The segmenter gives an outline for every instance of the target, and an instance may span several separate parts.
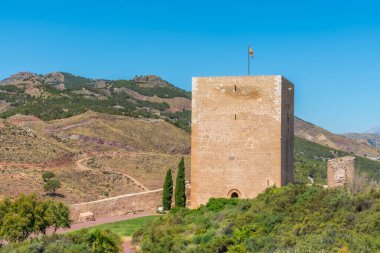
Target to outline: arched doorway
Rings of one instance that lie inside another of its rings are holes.
[[[239,192],[237,189],[233,189],[229,191],[227,195],[229,198],[240,198],[241,196],[240,190]]]
[[[234,192],[231,194],[231,198],[239,198],[239,197],[238,193]]]

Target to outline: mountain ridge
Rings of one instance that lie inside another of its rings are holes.
[[[163,119],[190,133],[191,111],[191,93],[181,89],[155,75],[137,76],[130,80],[116,80],[94,79],[78,76],[64,72],[53,72],[42,75],[29,72],[20,72],[0,81],[0,117],[5,118],[17,114],[33,115],[45,120],[51,120],[71,117],[88,111],[136,117],[159,119]],[[299,118],[295,117],[295,135],[328,147],[350,153],[354,153],[360,156],[367,156],[375,159],[380,156],[379,146],[371,140],[362,140],[343,135],[338,135]]]
[[[0,118],[6,118],[16,114],[33,115],[45,120],[50,120],[69,117],[83,113],[89,110],[117,115],[150,118],[161,118],[187,131],[190,129],[191,93],[179,88],[155,75],[137,76],[130,80],[116,80],[94,79],[78,76],[64,72],[54,72],[41,75],[29,72],[19,72],[0,81]]]

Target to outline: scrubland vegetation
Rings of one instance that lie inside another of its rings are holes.
[[[303,185],[290,185],[279,188],[270,188],[253,200],[227,199],[211,199],[208,204],[196,210],[180,209],[174,208],[168,215],[155,220],[134,233],[134,243],[139,244],[144,252],[378,252],[380,248],[380,190],[373,190],[357,194],[352,194],[343,189],[324,189],[318,186],[308,186]]]
[[[4,248],[0,248],[0,253],[28,253],[32,252],[47,253],[118,253],[121,249],[121,240],[117,235],[107,230],[102,231],[100,230],[90,231],[86,230],[82,230],[77,232],[69,234],[48,236],[44,236],[40,238],[37,238],[22,242],[12,243]]]

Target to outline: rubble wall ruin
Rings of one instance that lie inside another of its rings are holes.
[[[355,174],[355,157],[351,156],[346,156],[348,157],[342,157],[331,159],[328,161],[327,166],[327,172],[328,186],[329,188],[342,187],[346,186],[351,188],[354,184]]]

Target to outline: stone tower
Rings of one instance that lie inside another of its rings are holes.
[[[206,203],[212,197],[226,197],[253,198],[270,186],[274,185],[281,186],[293,181],[294,141],[294,86],[287,80],[281,76],[245,76],[243,77],[207,77],[193,78],[192,111],[191,190],[191,207],[195,208]]]

